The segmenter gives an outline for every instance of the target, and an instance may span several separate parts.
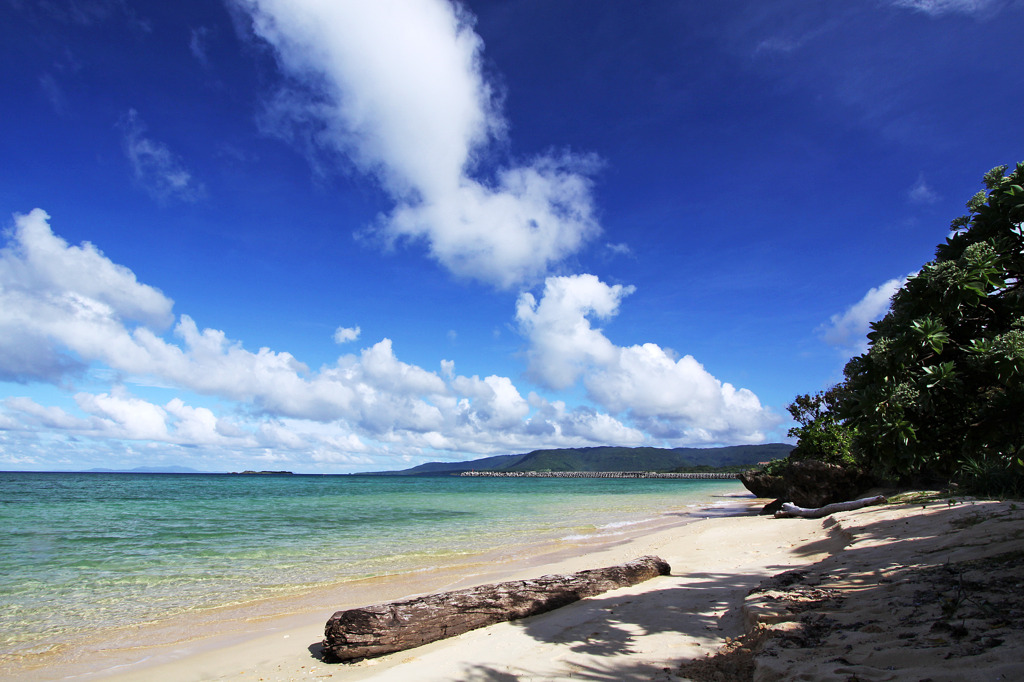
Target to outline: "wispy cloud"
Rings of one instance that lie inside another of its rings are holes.
[[[843,312],[833,315],[827,323],[818,328],[818,332],[823,340],[836,348],[845,355],[856,355],[866,352],[868,345],[867,335],[870,331],[870,324],[882,318],[888,312],[892,296],[905,284],[913,274],[903,278],[890,280],[869,290],[862,299]]]
[[[996,10],[1004,4],[1003,0],[889,0],[893,6],[914,10],[932,16],[941,16],[949,14],[955,14],[977,15],[986,14]]]
[[[940,198],[936,192],[926,181],[923,173],[919,175],[917,181],[907,194],[909,200],[914,203],[921,204],[932,204],[937,202]]]
[[[135,110],[131,108],[119,123],[123,133],[123,148],[132,169],[135,180],[152,196],[160,201],[175,200],[193,202],[205,196],[206,191],[204,185],[193,177],[182,161],[164,144],[146,136],[146,127]]]
[[[787,54],[795,51],[801,47],[805,40],[800,39],[785,38],[778,36],[772,36],[761,41],[756,47],[754,51],[755,56],[763,54]]]
[[[194,28],[190,31],[189,48],[191,53],[199,62],[205,66],[209,63],[207,50],[207,46],[210,34],[210,30],[205,27]]]
[[[632,250],[627,243],[606,243],[605,246],[607,252],[613,255],[624,256],[632,256],[633,254]]]
[[[566,153],[549,154],[490,173],[484,167],[491,143],[504,135],[508,127],[500,111],[500,98],[481,70],[483,43],[473,29],[473,19],[463,7],[443,0],[365,0],[341,3],[324,3],[311,0],[236,0],[252,16],[254,33],[271,45],[294,86],[271,102],[269,119],[280,135],[300,142],[312,153],[341,153],[359,168],[377,177],[396,203],[393,211],[375,227],[386,240],[405,239],[425,244],[431,256],[457,275],[509,288],[540,278],[554,264],[577,251],[599,231],[592,204],[590,176],[596,168],[593,158]]]
[[[47,73],[39,77],[39,84],[41,89],[57,115],[65,115],[67,106],[66,98],[62,90],[55,77],[51,74]]]

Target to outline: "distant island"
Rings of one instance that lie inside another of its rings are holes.
[[[180,466],[170,466],[160,467],[144,466],[131,469],[125,469],[121,470],[106,468],[93,468],[80,473],[116,473],[121,474],[125,473],[140,474],[221,474],[221,472],[209,472],[196,470],[188,467]],[[246,470],[239,472],[226,472],[230,475],[294,475],[294,472],[288,471],[262,471]]]
[[[144,466],[121,470],[106,468],[95,468],[87,470],[81,473],[135,473],[158,474],[202,474],[211,473],[193,469],[188,467],[172,465],[160,467]]]
[[[603,446],[599,447],[537,450],[524,454],[502,455],[461,462],[431,462],[400,471],[368,472],[354,475],[393,476],[459,476],[466,472],[661,472],[666,473],[737,472],[768,461],[785,458],[795,446],[781,443],[758,445],[732,446],[710,448],[681,448],[667,449],[648,447],[625,447]]]
[[[294,472],[288,471],[260,471],[246,470],[241,472],[230,472],[231,475],[294,475]]]

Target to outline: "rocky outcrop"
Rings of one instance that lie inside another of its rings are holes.
[[[855,499],[872,485],[872,479],[859,470],[828,464],[815,460],[802,460],[791,463],[777,475],[769,475],[757,469],[740,474],[740,480],[748,490],[758,497],[775,499],[779,502],[789,502],[802,507],[821,507],[825,505]]]
[[[773,499],[778,499],[786,495],[787,487],[786,483],[782,476],[770,474],[760,469],[753,469],[740,473],[739,478],[745,487],[758,498]]]
[[[655,556],[645,556],[618,566],[583,571],[571,574],[542,576],[536,579],[489,584],[469,589],[439,593],[416,598],[335,612],[325,626],[324,658],[329,661],[347,661],[382,655],[415,647],[489,625],[542,613],[615,588],[634,585],[661,575],[668,575],[671,569],[665,561]]]

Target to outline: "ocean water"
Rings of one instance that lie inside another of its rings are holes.
[[[644,479],[447,478],[130,474],[0,473],[0,656],[46,647],[46,641],[158,621],[162,618],[304,591],[320,586],[465,562],[488,552],[511,559],[543,543],[554,546],[608,539],[635,526],[710,505],[736,508],[734,495],[744,491],[738,482]]]

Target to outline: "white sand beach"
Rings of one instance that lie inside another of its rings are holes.
[[[223,632],[194,638],[184,625],[178,644],[95,652],[89,667],[62,665],[23,670],[18,679],[136,680],[185,682],[195,680],[328,680],[423,681],[460,680],[886,680],[1024,680],[1024,635],[1020,585],[1024,576],[1024,511],[1013,503],[963,500],[953,503],[934,496],[837,514],[825,519],[777,519],[752,515],[700,520],[635,537],[625,543],[465,577],[427,574],[375,582],[371,591],[319,595],[314,599],[279,605],[282,615],[239,620]],[[614,565],[651,553],[670,562],[671,574],[584,600],[543,615],[484,628],[412,650],[350,664],[325,664],[317,657],[326,619],[336,610],[443,589]]]

